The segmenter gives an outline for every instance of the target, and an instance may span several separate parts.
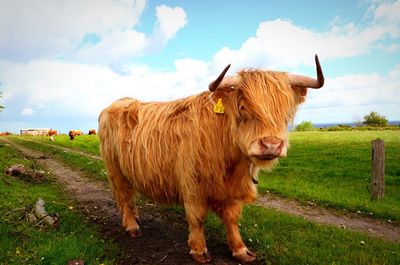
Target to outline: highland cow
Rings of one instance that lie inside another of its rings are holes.
[[[227,241],[235,258],[242,262],[250,262],[256,260],[256,255],[247,248],[240,236],[238,225],[238,219],[241,214],[243,204],[253,202],[257,195],[256,186],[258,169],[269,169],[277,162],[278,158],[286,156],[288,145],[288,125],[292,122],[299,104],[304,101],[308,88],[319,88],[323,86],[324,79],[317,55],[316,57],[317,79],[283,72],[259,70],[243,70],[232,76],[225,76],[229,66],[209,86],[209,91],[185,98],[168,102],[144,102],[131,98],[121,98],[102,111],[99,117],[99,131],[101,153],[107,169],[113,194],[122,216],[122,224],[132,237],[140,236],[139,211],[135,206],[135,199],[138,194],[160,203],[183,205],[189,227],[188,245],[193,259],[201,263],[209,262],[211,258],[207,249],[203,225],[208,212],[213,211],[220,217],[226,229]]]

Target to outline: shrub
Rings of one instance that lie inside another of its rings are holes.
[[[364,116],[364,119],[363,124],[374,127],[386,127],[388,124],[388,119],[384,116],[374,111],[373,111],[369,114]]]
[[[295,131],[310,131],[315,130],[315,128],[311,121],[304,121],[300,123],[300,124],[295,127]]]

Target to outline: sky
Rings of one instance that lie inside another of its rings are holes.
[[[364,115],[376,111],[391,120],[400,120],[400,0],[337,0],[333,1],[307,0],[300,1],[290,0],[273,1],[265,0],[230,1],[118,0],[0,0],[0,104],[6,108],[0,113],[0,131],[9,131],[15,133],[24,128],[53,128],[64,134],[73,129],[87,131],[98,127],[97,119],[100,111],[119,98],[129,96],[145,101],[168,101],[207,91],[209,82],[215,79],[227,64],[232,65],[227,75],[234,75],[236,71],[245,68],[261,68],[315,76],[314,54],[318,54],[325,77],[325,86],[318,90],[309,88],[306,102],[301,105],[294,122],[310,121],[316,124],[357,122],[362,120]]]

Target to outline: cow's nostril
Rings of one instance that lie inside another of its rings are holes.
[[[272,156],[276,157],[281,156],[281,153],[284,147],[284,141],[278,138],[274,138],[266,137],[268,138],[263,138],[259,140],[260,145],[261,149],[261,152],[263,156]]]

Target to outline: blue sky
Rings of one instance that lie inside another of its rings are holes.
[[[302,1],[162,1],[96,0],[74,1],[48,0],[0,0],[0,104],[7,108],[0,114],[0,131],[18,132],[22,128],[53,128],[65,133],[71,129],[89,130],[97,127],[97,117],[101,110],[119,97],[129,96],[144,100],[167,101],[198,93],[207,89],[208,85],[229,62],[233,65],[228,73],[232,75],[241,68],[254,67],[293,72],[314,76],[315,70],[313,59],[314,53],[318,53],[326,78],[326,84],[322,89],[309,91],[307,100],[298,111],[295,124],[305,120],[315,123],[339,123],[360,121],[363,116],[371,111],[377,111],[391,120],[400,120],[400,0],[316,1],[312,0]]]

